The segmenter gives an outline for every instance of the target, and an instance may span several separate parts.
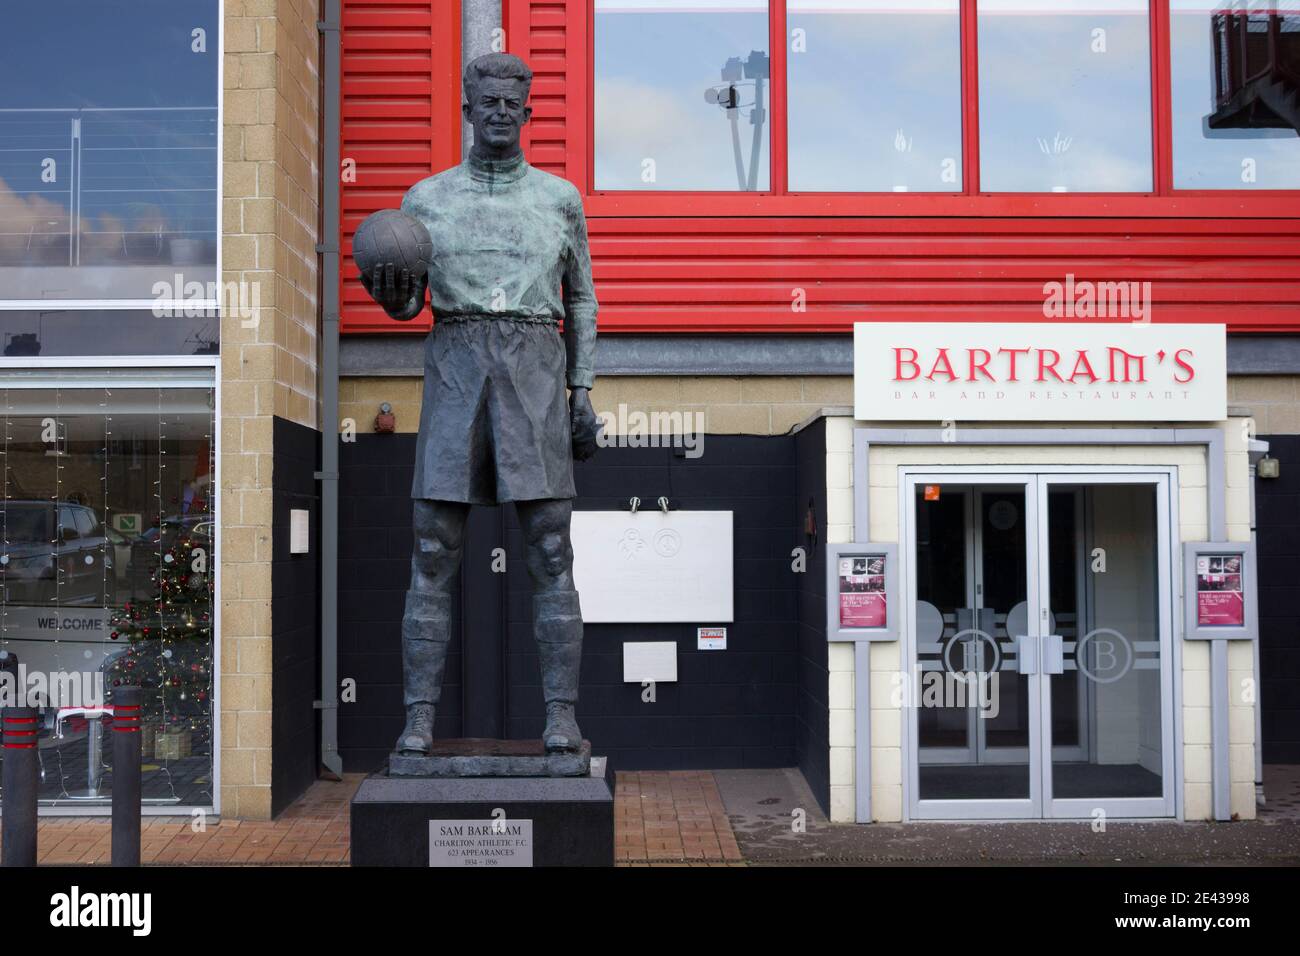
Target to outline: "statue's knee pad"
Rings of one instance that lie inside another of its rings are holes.
[[[571,569],[573,561],[573,553],[570,539],[567,533],[557,531],[545,534],[531,543],[531,547],[541,566],[548,576],[556,577]]]

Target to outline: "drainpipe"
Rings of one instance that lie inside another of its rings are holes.
[[[503,26],[502,17],[503,5],[501,0],[461,0],[461,56],[462,68],[477,57],[494,52],[493,43],[495,32]],[[463,121],[461,141],[462,147],[462,159],[467,158],[473,142],[473,126],[467,121]]]
[[[323,0],[323,20],[317,24],[322,46],[322,95],[321,99],[322,141],[321,192],[322,230],[317,250],[321,258],[322,292],[322,343],[321,350],[322,430],[320,470],[314,476],[320,483],[321,521],[320,631],[321,635],[320,684],[322,698],[314,703],[321,714],[320,763],[335,776],[342,775],[342,763],[338,751],[337,579],[338,575],[339,389],[340,158],[341,0]]]

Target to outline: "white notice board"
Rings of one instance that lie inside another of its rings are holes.
[[[635,513],[620,511],[574,511],[572,521],[575,579],[585,623],[727,623],[733,621],[733,514],[729,511],[668,512],[649,510]]]

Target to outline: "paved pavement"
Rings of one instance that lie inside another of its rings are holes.
[[[1293,865],[1300,863],[1300,766],[1265,768],[1267,804],[1258,820],[1228,824],[1110,823],[1104,833],[1093,832],[1090,823],[877,824],[869,826],[830,823],[821,812],[801,775],[796,770],[742,770],[620,773],[616,778],[616,855],[619,865],[695,866],[899,864],[1040,864],[1103,865],[1186,864]],[[232,865],[347,865],[349,853],[348,804],[363,776],[349,773],[342,782],[318,781],[274,822],[208,819],[201,827],[191,818],[148,817],[142,830],[142,859],[145,864]],[[39,839],[41,864],[107,864],[111,856],[107,818],[42,818]],[[802,810],[803,832],[793,826],[795,810]]]
[[[168,865],[344,865],[348,862],[349,842],[348,804],[364,775],[350,773],[343,782],[318,781],[276,820],[267,822],[147,816],[141,827],[141,863]],[[109,818],[43,817],[38,826],[38,863],[42,865],[106,865],[111,861]]]
[[[1266,767],[1266,796],[1273,798],[1258,820],[1220,824],[1163,822],[1141,823],[1109,822],[1103,832],[1094,832],[1091,822],[933,823],[855,825],[830,823],[819,809],[801,774],[794,770],[730,770],[713,772],[744,859],[751,864],[909,864],[952,865],[987,864],[1136,865],[1168,864],[1261,865],[1293,865],[1300,862],[1300,767]],[[797,809],[804,811],[804,832],[793,826]]]
[[[630,772],[616,775],[615,840],[617,862],[632,864],[658,861],[700,864],[741,864],[741,855],[713,774],[707,770],[677,772]]]

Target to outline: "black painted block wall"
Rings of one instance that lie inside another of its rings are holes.
[[[1255,480],[1260,633],[1261,711],[1263,758],[1266,763],[1300,763],[1300,436],[1263,436],[1270,446],[1270,455],[1281,460],[1281,477]]]
[[[795,766],[800,676],[798,612],[800,577],[791,570],[791,549],[802,542],[802,507],[795,507],[796,466],[794,437],[705,436],[702,457],[691,459],[671,448],[602,448],[593,460],[576,465],[577,509],[617,510],[635,495],[648,505],[665,494],[677,509],[734,511],[735,622],[729,623],[727,651],[697,651],[695,626],[722,622],[657,625],[590,625],[586,626],[579,719],[596,752],[608,755],[617,769],[681,769]],[[401,728],[400,622],[412,543],[410,492],[414,435],[366,435],[343,447],[341,480],[340,675],[357,677],[359,699],[340,711],[340,748],[346,770],[369,771],[380,765]],[[539,736],[543,723],[543,705],[531,627],[531,585],[525,569],[522,535],[512,506],[503,513],[507,569],[500,594],[476,590],[469,600],[504,600],[507,626],[499,701],[484,700],[493,690],[476,685],[474,708],[497,707],[506,737]],[[679,682],[657,686],[655,702],[643,702],[641,685],[622,682],[622,643],[629,640],[677,642]],[[464,709],[460,646],[453,640],[435,732],[446,737],[460,734]],[[466,553],[484,559],[498,540],[468,540]],[[485,534],[502,525],[484,520]]]
[[[390,752],[403,724],[400,625],[409,578],[413,536],[410,494],[416,436],[412,434],[358,436],[355,442],[342,444],[340,458],[338,609],[338,673],[341,680],[354,679],[357,687],[357,701],[340,705],[338,724],[339,748],[345,772],[377,770]],[[456,737],[462,734],[460,711],[460,642],[455,625],[435,725],[435,736]]]
[[[320,579],[319,500],[314,473],[319,460],[320,432],[277,417],[273,423],[272,630],[272,814],[278,814],[307,789],[316,777],[319,750],[318,727],[314,703],[319,697],[319,583]],[[308,554],[290,555],[290,510],[307,509],[310,514],[310,538]]]
[[[587,626],[580,712],[584,732],[618,769],[677,769],[793,766],[795,761],[796,659],[796,577],[790,570],[793,528],[794,447],[790,438],[706,435],[700,457],[692,460],[673,448],[606,448],[576,469],[579,510],[623,509],[634,494],[649,508],[661,496],[667,496],[673,508],[686,511],[733,510],[734,622],[729,623],[726,651],[698,651],[696,627],[724,623],[706,620],[679,624],[607,624]],[[531,592],[525,575],[510,575],[508,661],[512,677],[506,728],[510,736],[531,736],[542,731],[542,699],[530,630]],[[641,685],[622,682],[622,646],[625,641],[673,641],[678,649],[678,682],[656,685],[654,702],[645,702]],[[508,527],[508,553],[522,555],[522,541],[512,519]]]
[[[826,624],[826,585],[825,562],[827,498],[826,489],[826,420],[820,418],[795,436],[797,468],[796,489],[799,541],[807,557],[807,571],[800,576],[798,645],[799,691],[796,725],[797,764],[824,812],[830,815],[829,669]]]

